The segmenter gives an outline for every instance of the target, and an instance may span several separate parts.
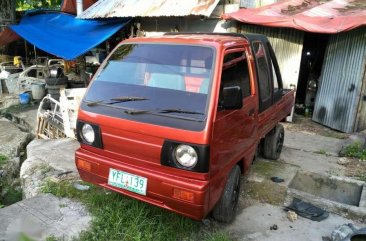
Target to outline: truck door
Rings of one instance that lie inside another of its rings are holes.
[[[257,97],[251,91],[251,82],[249,72],[246,49],[241,48],[239,49],[232,49],[225,52],[221,77],[220,92],[218,102],[218,108],[216,118],[214,122],[212,145],[211,172],[214,176],[218,172],[222,172],[224,168],[231,164],[244,158],[248,159],[247,163],[251,162],[251,156],[256,143],[257,127],[257,123],[256,119],[257,115]],[[233,86],[240,86],[243,98],[243,105],[241,109],[233,110],[225,110],[222,106],[222,91],[224,87],[230,87]]]
[[[275,102],[277,102],[281,97],[278,92],[280,86],[282,91],[282,82],[281,86],[275,85],[274,87],[273,64],[277,64],[277,62],[273,63],[268,45],[264,42],[260,40],[256,40],[251,43],[252,47],[253,55],[255,59],[257,74],[257,78],[259,97],[258,95],[259,106],[258,125],[260,137],[262,137],[271,130],[277,120],[273,119],[277,116],[276,114],[277,108],[271,108]],[[276,74],[276,84],[278,78]],[[274,97],[274,88],[276,92]]]

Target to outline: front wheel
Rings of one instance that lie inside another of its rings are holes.
[[[214,208],[212,214],[214,218],[218,221],[228,223],[234,220],[237,205],[238,203],[240,192],[241,183],[240,179],[241,175],[240,167],[237,165],[235,165],[232,170],[231,170],[222,195],[220,199]]]

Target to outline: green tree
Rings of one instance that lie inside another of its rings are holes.
[[[35,9],[43,8],[52,9],[60,9],[60,7],[62,0],[16,0],[17,11],[21,11]]]

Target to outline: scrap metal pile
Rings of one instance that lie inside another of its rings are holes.
[[[64,75],[65,62],[61,59],[38,58],[35,64],[25,68],[20,58],[15,57],[13,61],[0,63],[0,96],[13,96],[19,99],[22,105],[22,97],[25,92],[35,103],[39,103],[37,114],[37,138],[49,139],[66,138],[75,138],[75,132],[78,107],[85,92],[87,83],[76,79],[72,73],[68,75]]]
[[[44,139],[70,138],[75,138],[75,134],[77,115],[78,108],[82,98],[87,88],[66,89],[62,88],[60,91],[60,99],[59,101],[55,99],[49,94],[45,97],[44,97],[39,106],[37,114],[37,137]]]

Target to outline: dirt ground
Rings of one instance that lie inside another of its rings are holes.
[[[355,178],[366,182],[366,161],[361,161],[355,158],[348,158],[348,159],[350,162],[349,163],[345,165],[346,169],[346,171],[345,175],[348,177]]]
[[[291,123],[283,123],[284,127],[288,130],[296,132],[300,132],[309,134],[318,135],[335,138],[340,139],[345,139],[349,137],[349,134],[343,133],[332,129],[322,125],[315,122],[310,118],[305,117],[300,115],[294,114],[293,122]]]

